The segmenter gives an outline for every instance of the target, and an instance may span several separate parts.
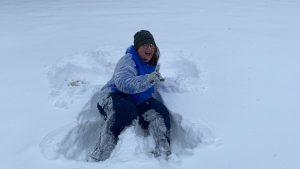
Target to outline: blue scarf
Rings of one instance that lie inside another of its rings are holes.
[[[138,71],[138,75],[144,75],[149,74],[155,71],[156,66],[152,66],[142,60],[141,59],[139,55],[134,47],[135,46],[131,46],[127,49],[126,54],[129,53],[130,53],[134,62],[135,62],[137,71]],[[154,93],[154,88],[152,85],[152,87],[143,92],[135,94],[132,94],[131,97],[136,104],[140,104],[146,101],[151,98],[153,93]]]

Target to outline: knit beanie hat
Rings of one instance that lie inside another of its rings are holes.
[[[134,37],[134,46],[137,51],[138,49],[138,48],[145,44],[149,44],[149,43],[154,45],[156,46],[153,36],[149,31],[145,30],[141,30],[135,34]]]

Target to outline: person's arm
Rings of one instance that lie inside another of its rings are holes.
[[[116,66],[113,78],[114,78],[114,82],[118,90],[127,94],[133,94],[140,93],[147,90],[148,89],[153,86],[153,83],[150,83],[149,76],[150,74],[143,75],[137,76],[138,73],[135,67],[135,63],[134,62],[131,58],[130,54],[126,55],[120,59]]]

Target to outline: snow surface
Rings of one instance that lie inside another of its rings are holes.
[[[131,168],[164,168],[247,169],[298,169],[300,165],[300,113],[299,97],[300,89],[300,57],[300,1],[294,0],[188,0],[184,1],[166,0],[141,1],[135,0],[61,0],[57,1],[45,0],[0,0],[0,7],[0,103],[1,120],[0,127],[0,151],[1,169],[29,169],[52,168],[77,169],[88,168],[116,168],[120,169]],[[152,32],[161,51],[161,73],[167,78],[165,86],[161,89],[163,98],[170,110],[182,116],[182,126],[191,138],[201,139],[197,147],[180,149],[181,153],[174,154],[169,161],[152,158],[145,153],[152,145],[151,140],[137,135],[136,127],[130,127],[123,133],[111,159],[100,163],[85,162],[79,159],[85,149],[74,145],[87,146],[73,140],[81,137],[85,130],[84,125],[97,129],[97,123],[83,123],[90,117],[94,118],[89,108],[93,94],[110,78],[115,64],[132,42],[134,33],[141,29],[148,29]],[[65,153],[56,153],[59,148],[65,148]],[[73,131],[74,135],[66,136]]]

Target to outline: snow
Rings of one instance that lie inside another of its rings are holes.
[[[233,168],[254,169],[297,169],[300,165],[300,156],[298,152],[300,148],[299,104],[300,96],[299,64],[300,44],[300,2],[295,0],[255,0],[251,1],[235,0],[194,0],[180,1],[162,0],[145,1],[129,0],[125,1],[117,0],[112,1],[104,0],[62,0],[58,1],[42,0],[0,0],[0,7],[0,103],[1,120],[0,127],[0,149],[1,169],[72,168],[178,168],[182,169],[193,168],[226,169]],[[169,161],[153,158],[145,153],[151,146],[151,139],[138,136],[135,127],[130,127],[123,133],[111,159],[100,163],[91,163],[72,159],[56,153],[55,148],[66,135],[82,122],[81,115],[87,107],[92,96],[111,76],[115,64],[133,40],[133,34],[141,29],[148,29],[152,32],[161,51],[161,74],[167,78],[162,92],[163,97],[170,110],[182,116],[184,129],[194,129],[192,133],[201,136],[202,142],[192,149],[184,149],[181,154],[174,154]]]

